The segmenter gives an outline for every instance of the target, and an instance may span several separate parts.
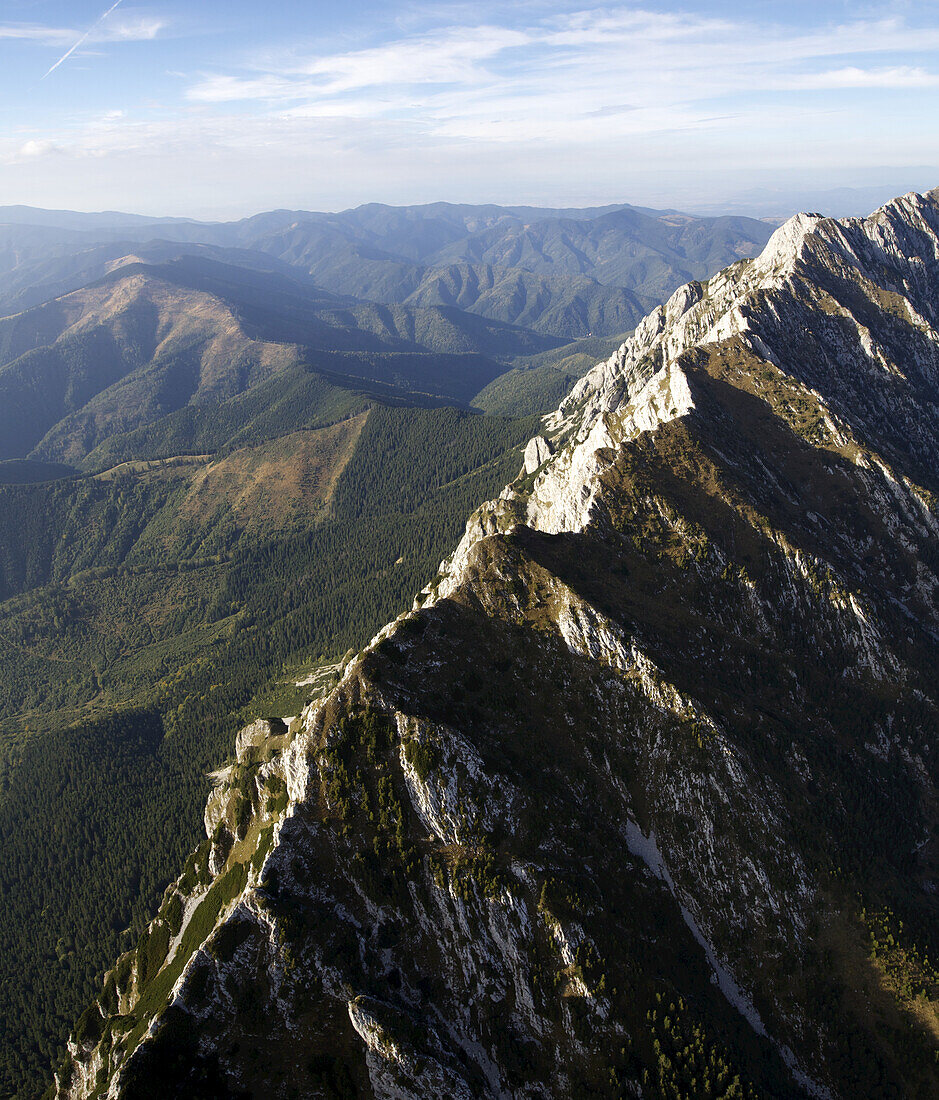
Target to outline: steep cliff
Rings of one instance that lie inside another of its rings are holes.
[[[939,976],[931,963],[937,930],[939,667],[939,195],[902,197],[865,220],[834,221],[804,214],[778,229],[760,257],[678,290],[612,358],[584,378],[528,446],[519,479],[471,517],[462,542],[409,612],[384,629],[297,718],[282,727],[258,724],[240,734],[236,762],[218,774],[206,813],[207,836],[136,949],[121,959],[75,1031],[55,1089],[60,1097],[266,1096],[485,1097],[934,1096],[939,1088]]]

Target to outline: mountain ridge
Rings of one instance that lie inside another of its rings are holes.
[[[135,951],[123,956],[79,1025],[56,1079],[60,1097],[214,1094],[287,1096],[299,1079],[314,1094],[497,1096],[850,1096],[929,1096],[937,1083],[939,976],[932,967],[939,863],[937,678],[939,381],[939,205],[934,194],[903,196],[866,219],[793,218],[776,231],[761,256],[679,290],[613,356],[585,376],[527,446],[521,476],[469,518],[463,539],[416,601],[343,668],[341,678],[284,728],[259,723],[240,734],[235,761],[210,797],[204,842]]]

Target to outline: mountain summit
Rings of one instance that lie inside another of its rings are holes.
[[[799,215],[776,231],[760,256],[680,289],[611,358],[586,375],[528,445],[520,477],[470,518],[463,541],[414,604],[343,668],[340,680],[286,725],[260,721],[239,734],[235,762],[217,774],[206,812],[206,835],[135,950],[122,957],[78,1025],[56,1079],[59,1097],[757,1097],[934,1097],[939,1087],[939,973],[935,970],[939,863],[939,277],[939,194],[904,196],[861,221]]]

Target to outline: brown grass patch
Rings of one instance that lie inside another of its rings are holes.
[[[330,503],[340,476],[351,458],[368,414],[367,412],[323,429],[299,431],[260,446],[245,448],[208,465],[196,474],[180,508],[177,522],[182,525],[204,521],[222,511],[228,512],[237,524],[246,530],[269,525],[283,526],[302,519],[323,516]]]

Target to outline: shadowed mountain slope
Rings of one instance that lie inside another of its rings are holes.
[[[465,403],[505,369],[493,355],[510,357],[543,351],[561,342],[448,307],[414,308],[355,301],[315,289],[300,276],[233,266],[202,256],[186,256],[161,264],[146,264],[131,255],[96,283],[0,321],[0,457],[78,463],[108,439],[151,425],[186,408],[210,410],[300,368],[315,375],[325,393],[345,395],[344,415],[364,394],[395,399],[414,392],[432,400]],[[320,424],[330,415],[324,407]]]
[[[309,404],[293,383],[275,398],[273,383],[224,406],[225,417],[206,425],[199,442],[212,443],[211,430],[225,443],[213,453],[195,450],[147,460],[132,457],[99,472],[41,484],[0,485],[0,898],[0,1094],[26,1100],[42,1093],[53,1061],[78,1013],[94,993],[102,969],[137,937],[201,832],[208,773],[225,762],[235,730],[259,711],[270,717],[296,714],[309,692],[295,682],[333,682],[332,665],[412,600],[461,531],[467,513],[512,477],[535,420],[504,420],[449,408],[372,407],[327,427],[295,430]]]

